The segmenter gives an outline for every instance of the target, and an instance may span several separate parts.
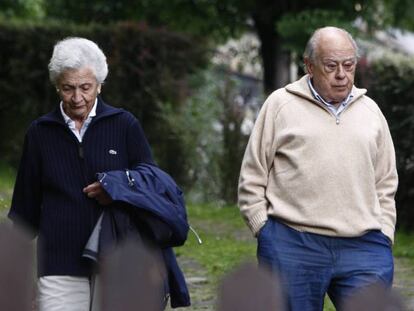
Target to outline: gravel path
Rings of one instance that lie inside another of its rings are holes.
[[[406,307],[408,311],[414,311],[414,267],[410,266],[407,259],[401,258],[395,258],[395,272],[394,287],[397,292],[403,299],[405,303]]]
[[[215,311],[214,307],[216,298],[216,291],[215,287],[212,282],[212,280],[208,277],[207,272],[202,266],[195,261],[191,259],[185,258],[178,258],[181,267],[186,277],[188,287],[190,292],[192,304],[190,307],[184,308],[180,308],[172,309],[168,307],[166,310],[168,311],[172,310],[191,311]]]

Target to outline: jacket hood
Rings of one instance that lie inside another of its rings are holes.
[[[314,102],[318,102],[313,96],[309,88],[308,84],[307,79],[309,79],[309,75],[307,74],[301,78],[293,83],[289,84],[285,87],[286,91],[288,92],[307,99]],[[353,97],[350,103],[354,102],[359,98],[366,94],[367,90],[362,88],[358,88],[354,86],[353,85],[351,93],[353,94]]]

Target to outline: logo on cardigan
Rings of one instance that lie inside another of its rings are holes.
[[[113,155],[117,155],[117,151],[112,149],[110,149],[109,152],[109,154]]]

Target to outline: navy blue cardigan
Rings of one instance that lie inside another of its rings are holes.
[[[93,119],[80,144],[65,123],[59,108],[35,120],[30,126],[26,134],[22,156],[17,176],[9,217],[15,222],[27,226],[38,238],[38,276],[54,275],[89,276],[91,272],[91,265],[80,256],[102,210],[96,200],[88,198],[82,191],[85,186],[96,181],[96,173],[111,170],[133,168],[139,163],[153,163],[150,148],[140,125],[133,115],[126,111],[106,105],[99,97],[97,107],[97,114]]]

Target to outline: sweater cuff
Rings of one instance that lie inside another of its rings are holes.
[[[391,226],[384,224],[382,224],[382,228],[381,230],[385,236],[386,235],[391,241],[393,245],[394,243],[394,238],[395,228]]]
[[[260,210],[260,211],[256,213],[253,217],[249,218],[248,223],[251,230],[254,236],[257,237],[258,234],[260,230],[267,220],[268,218],[267,211],[265,210]]]

